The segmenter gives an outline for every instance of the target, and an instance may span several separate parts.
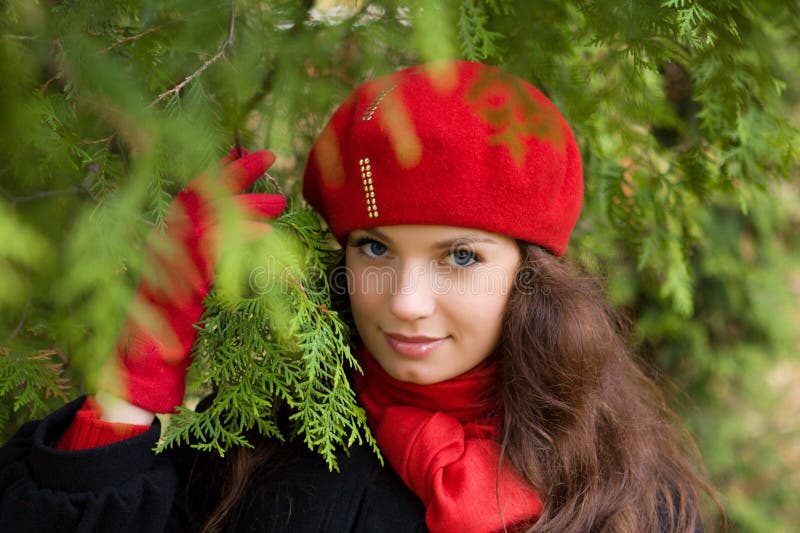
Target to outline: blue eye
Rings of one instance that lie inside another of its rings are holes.
[[[361,240],[357,245],[362,253],[369,257],[381,257],[385,255],[388,251],[388,247],[381,242],[370,239]]]
[[[480,261],[475,252],[467,248],[457,248],[450,251],[449,258],[449,263],[454,266],[459,267],[467,267]]]

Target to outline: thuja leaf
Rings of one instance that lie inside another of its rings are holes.
[[[63,363],[56,357],[57,353],[54,349],[43,349],[33,352],[26,350],[14,350],[0,345],[0,401],[0,427],[8,422],[13,414],[27,407],[32,415],[42,415],[53,407],[46,401],[52,397],[65,402],[72,391],[68,379],[64,377]]]
[[[251,446],[254,434],[283,441],[301,438],[310,449],[320,454],[332,471],[337,469],[336,452],[357,443],[366,442],[377,452],[377,447],[367,425],[364,411],[358,406],[348,378],[349,373],[361,371],[349,345],[349,326],[332,306],[328,274],[339,262],[340,254],[315,213],[306,207],[292,207],[274,222],[272,233],[250,253],[240,255],[247,260],[260,257],[258,262],[248,262],[242,270],[250,272],[248,292],[236,296],[215,287],[205,301],[206,310],[194,348],[191,373],[194,377],[193,388],[215,394],[209,406],[200,413],[183,408],[173,415],[158,450],[183,443],[222,455],[233,446]]]

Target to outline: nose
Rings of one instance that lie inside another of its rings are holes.
[[[404,266],[399,273],[399,282],[396,291],[391,295],[389,304],[391,313],[402,321],[412,321],[430,316],[434,313],[436,306],[436,298],[429,278],[431,270],[420,264]]]

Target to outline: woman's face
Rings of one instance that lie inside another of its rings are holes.
[[[385,371],[398,380],[420,384],[432,384],[453,378],[473,368],[491,354],[498,344],[504,312],[521,258],[517,244],[509,237],[480,230],[446,226],[401,225],[355,230],[348,235],[346,257],[351,306],[356,326],[363,342]]]

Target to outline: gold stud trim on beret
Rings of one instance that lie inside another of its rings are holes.
[[[385,89],[374,98],[369,104],[363,113],[361,117],[361,121],[370,121],[373,117],[373,116],[382,100],[394,89],[398,86],[396,84],[390,86]]]
[[[368,218],[377,218],[379,215],[374,190],[372,168],[371,163],[369,158],[359,158],[359,164],[361,177]]]

